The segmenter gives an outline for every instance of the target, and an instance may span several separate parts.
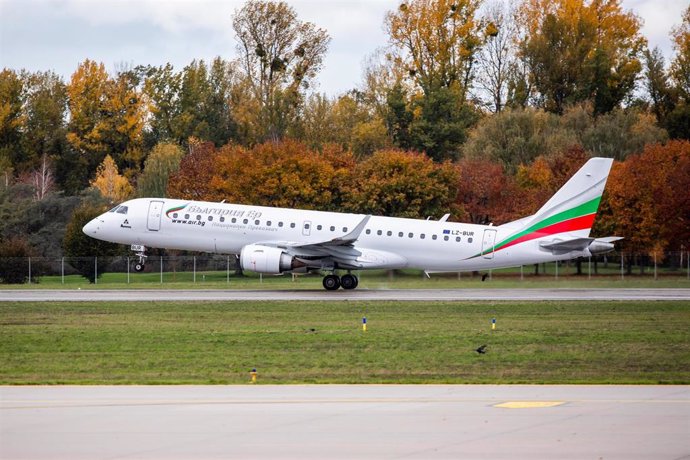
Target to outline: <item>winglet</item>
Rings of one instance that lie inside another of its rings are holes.
[[[345,244],[354,243],[359,237],[362,232],[366,226],[368,222],[372,215],[366,215],[358,225],[349,233],[341,237],[336,238],[330,241],[331,243],[340,244]]]

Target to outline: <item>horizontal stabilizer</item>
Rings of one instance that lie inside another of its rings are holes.
[[[542,242],[539,247],[543,250],[550,251],[552,254],[557,255],[565,254],[576,251],[583,251],[588,249],[591,254],[601,254],[615,250],[613,242],[623,239],[623,237],[614,237],[590,238],[586,237],[563,240],[556,240],[549,242]]]
[[[539,245],[542,249],[550,251],[554,254],[562,254],[574,251],[581,251],[587,248],[595,239],[593,238],[573,238],[575,239],[563,240],[558,240],[551,242],[544,242]]]

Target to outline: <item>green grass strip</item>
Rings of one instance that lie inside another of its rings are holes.
[[[258,368],[259,384],[318,383],[606,383],[627,384],[690,383],[690,302],[549,302],[527,303],[505,302],[284,302],[0,303],[0,384],[248,384],[250,368]],[[481,356],[473,350],[486,343],[488,352]],[[368,330],[363,333],[360,320],[366,315]],[[497,318],[497,329],[491,331],[491,318]]]

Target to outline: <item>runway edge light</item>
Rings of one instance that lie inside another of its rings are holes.
[[[363,317],[362,320],[362,329],[365,333],[367,329],[367,321],[366,317]]]
[[[491,326],[492,330],[495,330],[496,328],[496,318],[492,318],[491,322]]]
[[[257,379],[257,372],[256,368],[254,368],[250,371],[251,383],[256,383]]]

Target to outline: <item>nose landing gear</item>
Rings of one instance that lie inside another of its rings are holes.
[[[334,274],[326,275],[323,279],[323,285],[325,289],[330,291],[334,291],[341,287],[344,289],[349,290],[355,289],[358,285],[358,280],[357,276],[349,273],[339,277]]]
[[[145,253],[145,246],[141,245],[131,245],[131,250],[136,251],[135,254],[138,258],[138,260],[133,267],[136,272],[142,272],[145,268],[145,262],[147,257]]]

